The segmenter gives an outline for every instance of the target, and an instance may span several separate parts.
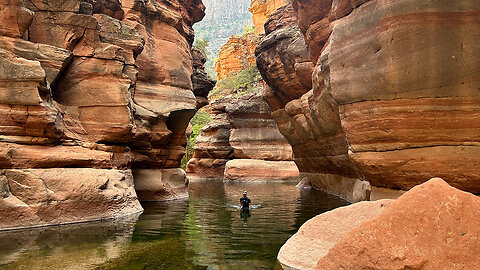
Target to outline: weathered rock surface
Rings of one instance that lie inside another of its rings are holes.
[[[480,213],[480,199],[476,196],[453,188],[441,179],[437,178],[415,187],[394,202],[376,218],[349,232],[329,250],[328,254],[320,259],[316,269],[364,269],[369,268],[396,269],[476,269],[480,267],[480,262],[477,255],[480,251],[478,217]]]
[[[0,212],[0,229],[78,222],[116,217],[137,212],[142,209],[139,203],[135,192],[132,174],[130,170],[109,170],[86,168],[51,168],[49,169],[12,169],[2,170],[0,177],[1,189]]]
[[[186,141],[185,132],[190,118],[199,106],[197,100],[205,99],[214,82],[202,80],[204,59],[193,60],[191,46],[193,39],[192,25],[204,16],[204,7],[200,0],[188,1],[89,0],[85,1],[32,0],[24,1],[0,1],[0,175],[2,186],[0,229],[75,222],[109,218],[141,211],[139,200],[160,200],[187,197],[186,187],[188,182],[179,168]],[[132,169],[139,178],[133,180]]]
[[[264,24],[271,15],[273,13],[279,8],[288,4],[292,1],[289,0],[252,0],[251,2],[249,11],[253,14],[252,18],[255,29],[255,34],[258,35],[265,33],[264,30]]]
[[[238,159],[255,159],[275,161],[293,160],[291,147],[286,141],[282,134],[278,131],[278,127],[271,114],[271,111],[261,95],[254,95],[250,94],[241,97],[227,104],[225,109],[227,114],[228,121],[230,124],[230,132],[229,143],[233,149],[235,158]]]
[[[315,269],[320,258],[324,257],[335,244],[343,239],[347,233],[359,227],[366,222],[376,218],[392,204],[395,200],[381,200],[373,202],[361,202],[333,210],[317,216],[311,219],[302,225],[296,234],[289,238],[287,242],[282,246],[277,257],[278,260],[285,269]]]
[[[478,16],[480,5],[476,2],[468,0],[452,3],[382,0],[360,1],[298,1],[292,3],[298,26],[293,21],[288,8],[277,11],[266,24],[267,35],[257,49],[257,65],[269,87],[263,92],[282,133],[292,146],[296,163],[306,183],[351,200],[355,197],[352,193],[363,191],[356,188],[358,181],[367,181],[375,187],[406,190],[433,177],[441,177],[455,187],[480,194],[477,164],[480,153],[478,133],[479,113],[478,90],[480,83],[474,73],[479,61],[478,44],[472,40],[480,36]],[[368,198],[370,190],[364,188],[364,198]]]
[[[279,252],[278,259],[286,269],[366,269],[370,268],[387,269],[475,269],[480,266],[476,256],[480,247],[477,240],[480,234],[477,224],[478,207],[480,199],[472,194],[455,189],[438,177],[410,190],[396,200],[383,200],[372,202],[361,202],[319,215],[305,223],[294,236],[289,239]]]
[[[260,41],[259,37],[253,33],[247,33],[249,34],[238,35],[234,35],[230,37],[227,43],[222,46],[219,54],[217,62],[215,62],[214,69],[217,73],[217,80],[220,81],[225,78],[226,78],[234,72],[240,71],[251,66],[255,64],[255,49]]]
[[[236,180],[289,180],[298,178],[298,170],[293,161],[291,147],[280,133],[276,124],[271,115],[271,111],[261,95],[250,94],[237,98],[229,98],[218,100],[207,106],[215,116],[212,122],[203,128],[196,141],[194,155],[187,165],[187,174],[190,179],[209,178]]]
[[[188,162],[186,171],[188,175],[189,179],[202,178],[206,178],[219,179],[223,178],[225,169],[225,164],[230,160],[234,158],[234,153],[229,141],[231,132],[231,128],[230,123],[227,118],[226,107],[230,102],[234,102],[234,99],[228,98],[216,100],[209,104],[206,108],[209,114],[213,116],[213,120],[202,129],[195,142],[195,151],[192,159]]]
[[[196,99],[197,104],[196,105],[197,110],[204,106],[208,104],[208,95],[210,91],[214,88],[216,84],[216,80],[211,79],[205,70],[205,64],[207,60],[205,55],[202,51],[195,47],[193,47],[192,50],[193,66],[192,83],[193,89]]]

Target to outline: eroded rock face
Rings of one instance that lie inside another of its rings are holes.
[[[208,95],[210,91],[214,88],[216,84],[216,80],[211,79],[209,75],[205,72],[205,64],[207,60],[205,55],[202,51],[195,47],[192,48],[193,66],[192,83],[193,89],[196,99],[197,104],[196,105],[197,110],[204,106],[208,104]]]
[[[185,131],[190,118],[198,107],[195,93],[204,98],[213,82],[209,81],[202,86],[192,84],[194,64],[191,49],[193,38],[192,24],[203,18],[204,8],[200,0],[188,1],[130,1],[104,0],[90,1],[29,0],[25,1],[0,1],[0,125],[0,172],[2,196],[0,200],[0,229],[74,222],[115,217],[141,211],[135,187],[139,186],[138,193],[141,200],[160,200],[187,197],[185,173],[179,173],[179,162],[184,153]],[[194,67],[200,74],[203,64]],[[139,177],[134,181],[131,169]]]
[[[479,4],[469,0],[450,3],[382,0],[360,1],[297,1],[292,3],[296,16],[299,29],[305,38],[301,43],[293,34],[285,35],[287,27],[278,17],[287,17],[288,9],[284,10],[282,15],[274,14],[266,25],[267,35],[257,49],[257,63],[263,77],[269,85],[264,94],[282,133],[292,145],[296,162],[306,182],[316,187],[352,200],[360,185],[364,190],[363,198],[370,197],[369,190],[357,181],[367,181],[374,187],[406,190],[438,175],[455,187],[480,194],[477,169],[473,167],[480,155],[478,132],[478,76],[472,76],[479,61],[478,46],[473,40],[480,36],[478,16]],[[309,61],[315,64],[311,78],[311,88],[307,86],[308,76],[299,76],[295,66]],[[305,53],[284,57],[299,48]],[[297,55],[306,55],[304,60]]]
[[[231,36],[225,45],[223,45],[218,56],[218,60],[215,63],[214,69],[217,73],[217,80],[220,81],[235,72],[243,70],[255,64],[255,57],[254,53],[256,48],[260,41],[259,37],[253,33],[241,35],[235,35]]]
[[[137,212],[142,209],[138,201],[133,184],[133,178],[130,170],[109,170],[86,168],[50,168],[48,169],[11,169],[3,170],[0,176],[1,190],[0,210],[2,214],[0,218],[1,229],[20,227],[26,227],[34,225],[44,225],[85,221],[117,217]]]
[[[212,178],[234,180],[289,180],[298,178],[298,170],[293,162],[291,147],[280,133],[276,124],[271,115],[271,111],[261,95],[250,94],[237,98],[228,98],[216,101],[209,105],[211,113],[216,114],[212,122],[205,126],[197,138],[194,156],[187,165],[187,173],[191,179],[202,178]]]
[[[475,269],[480,266],[476,256],[480,248],[477,240],[480,233],[477,222],[479,198],[469,193],[453,188],[441,179],[435,178],[410,190],[396,200],[383,200],[372,202],[360,202],[319,215],[308,221],[282,247],[278,256],[279,261],[288,269],[366,269],[370,268],[389,269]]]
[[[249,10],[252,14],[253,23],[255,27],[255,34],[258,35],[265,33],[263,25],[267,20],[270,16],[273,13],[279,8],[283,6],[287,5],[292,1],[288,0],[252,0],[250,6]]]
[[[393,203],[376,218],[364,223],[356,229],[349,232],[329,250],[328,254],[319,260],[316,269],[362,269],[373,267],[384,269],[400,269],[404,268],[423,269],[475,269],[480,267],[477,255],[480,250],[480,246],[477,240],[480,234],[480,230],[477,222],[479,213],[480,199],[476,196],[453,188],[444,181],[437,178],[429,181],[410,190]]]
[[[231,127],[227,117],[226,107],[229,103],[234,101],[234,99],[228,98],[216,100],[209,104],[206,108],[209,114],[213,116],[213,120],[203,128],[200,133],[196,138],[194,155],[187,165],[186,171],[190,179],[201,178],[221,179],[224,177],[225,165],[228,161],[234,158],[234,153],[229,141],[231,132]]]

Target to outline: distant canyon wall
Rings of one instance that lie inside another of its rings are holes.
[[[237,98],[228,98],[216,100],[206,107],[214,118],[211,122],[203,128],[196,141],[194,155],[187,165],[187,174],[190,179],[220,179],[245,181],[266,180],[283,180],[298,179],[298,170],[294,164],[290,145],[280,133],[276,124],[271,115],[271,111],[261,95],[250,94]]]
[[[265,33],[263,25],[272,14],[279,8],[286,5],[290,4],[292,0],[251,0],[250,8],[249,9],[252,14],[252,18],[255,29],[255,34],[260,35]]]
[[[74,222],[114,217],[141,211],[139,200],[161,200],[187,197],[185,173],[179,168],[186,141],[185,132],[189,121],[210,89],[201,89],[205,84],[192,84],[192,80],[198,82],[200,72],[194,69],[191,47],[194,38],[192,25],[204,17],[204,7],[200,0],[182,1],[163,1],[113,0],[109,1],[39,0],[9,0],[0,3],[0,229]]]
[[[276,11],[277,9],[287,5],[292,1],[289,0],[252,0],[250,6],[249,10],[252,14],[252,18],[254,27],[254,31],[250,33],[244,33],[240,35],[232,35],[226,43],[221,48],[219,52],[217,61],[215,62],[214,69],[217,74],[217,80],[220,81],[225,78],[234,73],[252,66],[255,65],[255,48],[259,45],[261,37],[264,33],[264,24],[272,13]]]
[[[274,13],[265,25],[266,36],[256,51],[258,68],[269,87],[263,92],[282,133],[292,146],[295,159],[305,183],[353,201],[380,198],[383,192],[394,190],[407,190],[434,177],[440,177],[455,187],[479,194],[480,130],[480,45],[476,41],[480,36],[480,2],[473,0],[450,1],[376,0],[336,0],[332,1],[308,0],[294,0],[291,5]]]

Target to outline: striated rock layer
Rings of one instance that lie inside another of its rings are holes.
[[[476,71],[480,63],[479,45],[476,41],[480,35],[480,2],[469,0],[451,2],[400,0],[341,1],[297,0],[289,7],[278,10],[265,25],[267,35],[256,50],[258,68],[269,86],[264,94],[282,133],[292,146],[296,163],[307,184],[354,201],[368,199],[381,188],[407,190],[433,177],[441,177],[454,187],[480,194],[478,163],[480,155],[479,123],[480,107],[478,103],[480,82]]]
[[[291,147],[280,133],[276,124],[271,115],[271,111],[261,95],[250,94],[237,98],[228,98],[214,101],[208,106],[211,113],[215,115],[213,121],[203,128],[196,141],[194,155],[187,165],[187,173],[190,179],[201,178],[212,178],[232,180],[285,180],[298,178],[298,170],[293,162]]]
[[[254,65],[255,63],[255,49],[260,42],[260,38],[253,33],[248,33],[241,35],[234,35],[230,37],[226,44],[222,46],[218,56],[218,60],[215,62],[214,69],[217,73],[217,80],[220,81],[225,78],[228,78],[229,74],[231,76],[233,72],[237,72],[245,69]]]
[[[480,249],[478,239],[480,232],[477,222],[479,213],[480,199],[475,195],[455,189],[438,177],[410,190],[396,200],[384,200],[373,202],[363,202],[324,213],[310,220],[301,227],[298,233],[291,237],[281,249],[278,258],[283,265],[291,269],[368,269],[372,268],[385,269],[476,269],[480,267],[477,255]]]
[[[204,98],[210,85],[199,86],[198,79],[202,64],[194,66],[191,49],[193,38],[192,25],[203,17],[204,8],[200,0],[190,1],[105,1],[11,0],[0,2],[0,132],[0,229],[75,222],[115,217],[141,211],[139,200],[163,200],[187,196],[185,174],[179,167],[179,162],[184,153],[185,131],[190,118],[198,107],[195,93]]]

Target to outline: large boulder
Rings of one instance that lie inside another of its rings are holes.
[[[480,235],[480,228],[477,221],[480,214],[480,199],[472,194],[460,191],[450,186],[444,181],[440,179],[433,179],[412,189],[398,199],[376,219],[366,222],[358,228],[350,232],[330,249],[327,255],[319,260],[317,269],[363,269],[373,267],[384,269],[478,269],[480,265],[477,255],[480,251],[480,245],[477,240]]]
[[[296,270],[305,269],[315,269],[320,258],[324,257],[335,244],[343,239],[347,233],[359,227],[365,222],[376,218],[386,209],[392,204],[393,200],[379,200],[374,202],[360,202],[352,205],[339,208],[317,216],[309,220],[300,227],[297,233],[292,236],[288,240],[281,248],[278,254],[277,258],[280,264],[286,269]]]
[[[139,203],[135,192],[132,174],[130,170],[109,170],[85,168],[50,168],[48,169],[9,169],[0,171],[1,198],[0,203],[0,230],[20,227],[39,226],[57,224],[89,221],[117,217],[138,212],[143,210]]]
[[[480,198],[470,193],[464,192],[452,187],[440,178],[435,178],[410,190],[396,200],[383,200],[372,202],[361,202],[337,209],[317,216],[305,223],[294,236],[289,239],[279,252],[278,259],[286,269],[423,269],[476,269],[480,267],[477,255],[480,250],[480,245],[477,240],[480,235],[480,228],[477,221],[480,213]]]

